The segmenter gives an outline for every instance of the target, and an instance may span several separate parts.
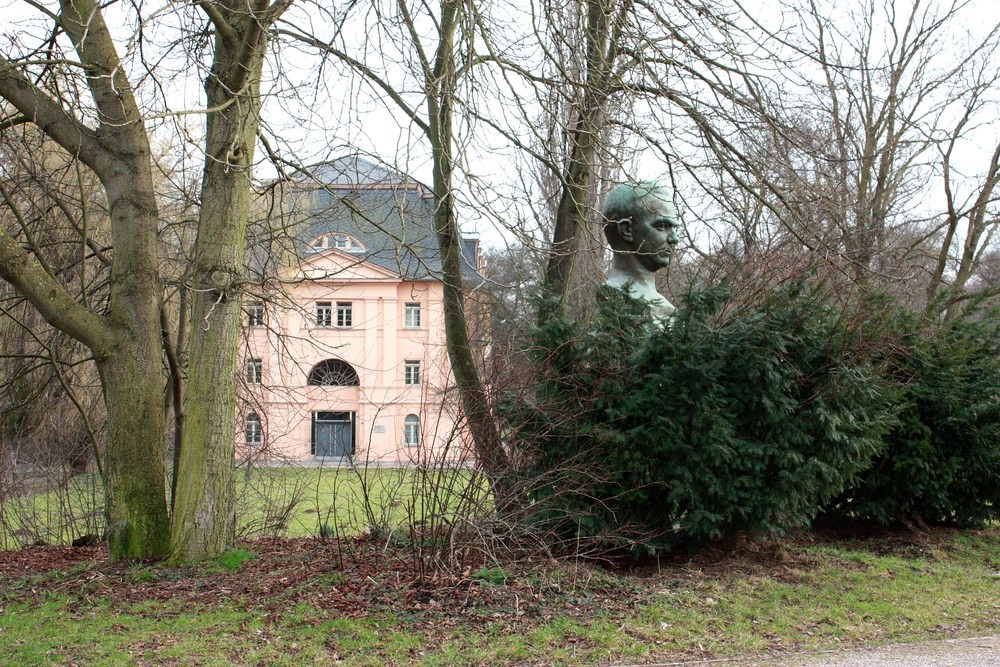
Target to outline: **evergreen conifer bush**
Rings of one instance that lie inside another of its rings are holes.
[[[882,437],[893,421],[893,393],[872,360],[870,334],[826,305],[817,294],[799,285],[773,293],[761,304],[722,318],[719,314],[726,301],[725,289],[717,288],[689,296],[668,329],[662,331],[647,319],[644,307],[617,290],[604,290],[596,318],[586,324],[551,315],[535,334],[540,381],[533,405],[508,406],[509,433],[532,452],[539,484],[534,492],[536,519],[565,540],[596,540],[604,546],[623,545],[637,549],[694,548],[744,532],[771,533],[807,526],[822,506],[848,486],[882,448]]]
[[[824,520],[836,522],[846,519],[872,520],[882,524],[905,523],[930,523],[970,527],[981,526],[1000,517],[1000,313],[972,303],[961,315],[944,324],[927,324],[914,315],[900,314],[896,322],[899,343],[889,357],[889,370],[901,386],[898,421],[885,438],[886,447],[875,456],[862,477],[831,504]]]

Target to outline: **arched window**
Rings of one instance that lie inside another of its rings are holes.
[[[414,414],[410,414],[405,417],[403,433],[404,439],[404,445],[411,447],[417,447],[420,443],[420,420],[418,416]]]
[[[245,442],[249,445],[257,445],[262,444],[263,440],[262,422],[256,412],[250,412],[246,415],[244,424],[245,436]]]
[[[357,239],[344,233],[328,233],[314,239],[310,245],[314,250],[318,251],[329,248],[334,248],[351,253],[361,253],[366,251],[365,246]]]
[[[329,359],[321,362],[312,369],[308,376],[308,385],[315,386],[360,386],[358,372],[350,364],[338,359]]]

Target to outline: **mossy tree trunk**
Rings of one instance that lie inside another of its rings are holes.
[[[165,501],[165,485],[163,459],[164,416],[162,372],[157,359],[152,363],[137,352],[136,346],[128,345],[120,348],[110,356],[98,362],[108,415],[104,471],[109,552],[112,559],[160,559],[167,555],[169,544],[169,527]]]
[[[232,482],[235,410],[235,359],[240,308],[239,288],[250,188],[250,172],[260,107],[259,86],[268,28],[287,6],[287,0],[243,3],[232,0],[198,3],[215,28],[214,64],[206,85],[208,94],[206,161],[195,263],[187,277],[193,294],[189,379],[186,396],[187,420],[178,465],[174,531],[169,526],[164,475],[164,386],[160,313],[161,295],[157,233],[159,220],[152,177],[152,159],[145,124],[99,5],[92,0],[61,0],[58,16],[40,8],[72,41],[83,68],[59,59],[48,66],[84,72],[95,109],[73,106],[73,97],[56,98],[38,86],[37,56],[14,62],[0,55],[0,96],[22,114],[15,122],[30,122],[95,172],[107,193],[113,243],[109,305],[98,313],[69,295],[44,262],[0,228],[0,277],[13,285],[54,326],[88,346],[98,364],[109,420],[105,468],[110,558],[164,558],[172,551],[174,561],[191,561],[213,556],[231,546],[234,530]],[[79,119],[97,117],[94,128]]]
[[[266,29],[286,5],[257,2],[250,12],[246,3],[227,0],[204,7],[215,27],[215,50],[213,66],[206,82],[208,116],[201,206],[194,261],[189,284],[192,289],[185,419],[178,464],[171,543],[172,562],[192,562],[217,557],[232,547],[235,535],[234,450],[235,441],[237,345],[241,316],[241,290],[253,160],[260,107],[259,83],[267,42]]]
[[[109,422],[104,471],[109,552],[111,560],[165,557],[169,534],[163,463],[163,382],[160,357],[160,292],[157,238],[158,213],[154,195],[151,154],[142,117],[98,5],[92,0],[61,0],[56,23],[71,40],[87,75],[87,84],[100,121],[92,129],[29,78],[30,63],[16,64],[0,56],[0,96],[54,141],[93,170],[106,191],[114,246],[107,311],[98,313],[72,298],[42,261],[0,228],[0,277],[14,286],[51,324],[90,348],[100,371]]]

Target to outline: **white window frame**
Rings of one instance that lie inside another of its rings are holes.
[[[335,324],[336,328],[348,329],[352,328],[353,318],[353,302],[347,301],[339,301],[335,303]]]
[[[408,302],[404,304],[404,328],[413,329],[417,329],[421,328],[421,319],[422,315],[421,310],[421,304],[418,302]]]
[[[324,249],[337,249],[349,253],[357,254],[365,252],[365,246],[355,238],[346,234],[338,233],[329,233],[318,237],[310,244],[314,251],[320,251]]]
[[[250,411],[246,416],[244,420],[244,437],[247,445],[259,445],[263,444],[263,425],[259,416],[256,412]]]
[[[253,302],[249,302],[246,307],[246,326],[250,328],[260,327],[264,325],[264,314],[265,312],[264,303],[259,301],[255,301]]]
[[[315,323],[317,327],[328,327],[332,325],[333,309],[333,303],[329,301],[317,301],[315,305]]]
[[[245,380],[247,384],[256,385],[262,384],[263,376],[263,368],[262,359],[256,358],[246,359],[244,367]]]
[[[406,360],[404,363],[404,385],[409,386],[416,386],[420,385],[421,367],[421,362],[418,360]]]
[[[407,447],[418,447],[420,444],[420,417],[414,414],[409,414],[404,418],[403,431],[403,444]]]

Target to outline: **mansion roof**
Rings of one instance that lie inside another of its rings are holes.
[[[299,261],[311,254],[334,248],[357,256],[359,260],[381,267],[409,280],[440,280],[442,275],[440,252],[434,230],[434,202],[429,189],[399,172],[375,164],[355,154],[313,166],[281,184],[282,204],[270,208],[280,214],[269,216],[271,238],[276,227],[290,230],[290,250]],[[478,240],[462,238],[463,278],[470,287],[481,284],[483,279],[478,270]],[[276,226],[274,217],[280,218],[282,222]],[[262,265],[268,262],[251,262]]]

